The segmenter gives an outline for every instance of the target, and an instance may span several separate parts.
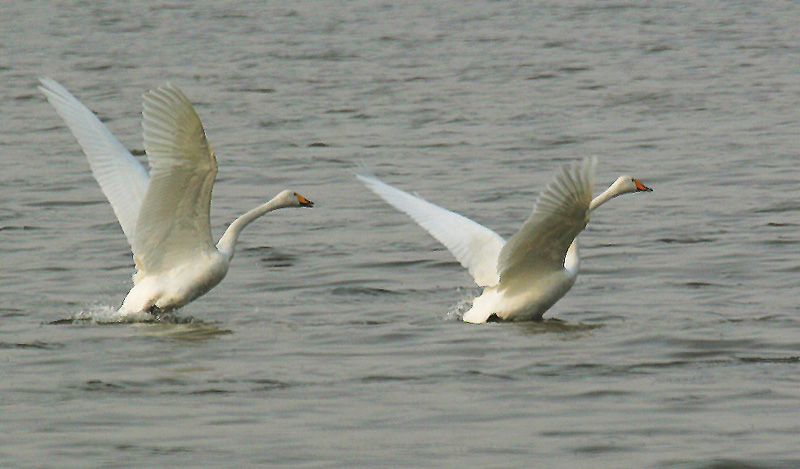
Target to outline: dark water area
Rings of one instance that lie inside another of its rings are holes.
[[[0,11],[0,155],[0,467],[558,467],[759,468],[800,467],[800,325],[797,292],[800,264],[799,133],[800,116],[800,6],[791,2],[307,2],[25,2],[7,2]],[[275,211],[245,230],[228,276],[215,290],[179,311],[176,320],[151,324],[49,323],[73,317],[101,318],[115,311],[131,286],[133,266],[128,245],[75,140],[36,88],[39,75],[56,79],[92,108],[128,148],[141,149],[141,93],[170,80],[195,103],[220,164],[211,213],[215,237],[238,215],[287,188],[315,200],[314,210]],[[508,238],[528,216],[536,197],[562,164],[591,155],[599,156],[597,192],[623,173],[638,177],[655,192],[613,200],[596,212],[580,239],[583,261],[577,284],[539,323],[468,325],[453,318],[480,290],[447,251],[404,215],[385,205],[352,176],[360,160],[386,181],[480,222]]]

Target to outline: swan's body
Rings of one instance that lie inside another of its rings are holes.
[[[245,226],[268,212],[285,207],[311,207],[313,203],[293,191],[283,191],[267,203],[244,214],[230,225],[216,246],[212,242],[209,219],[211,194],[218,166],[213,151],[207,141],[200,119],[184,94],[171,83],[144,94],[143,136],[150,169],[149,174],[134,156],[115,138],[104,124],[60,84],[50,78],[42,78],[40,88],[75,136],[87,157],[93,174],[110,203],[131,246],[137,271],[134,277],[134,286],[123,302],[119,312],[122,316],[172,310],[181,307],[209,291],[225,277],[240,233]]]
[[[583,162],[564,167],[540,195],[533,212],[520,229],[507,242],[495,232],[471,220],[388,185],[366,172],[356,176],[371,190],[395,208],[409,215],[439,241],[443,243],[470,273],[478,285],[486,288],[463,316],[465,322],[484,323],[495,318],[510,321],[537,320],[571,288],[577,277],[580,265],[577,236],[585,227],[593,210],[616,196],[639,191],[651,191],[638,180],[627,176],[621,176],[605,191],[592,200],[595,177],[596,158],[586,158]]]

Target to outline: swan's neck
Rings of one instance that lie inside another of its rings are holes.
[[[566,254],[564,265],[565,269],[570,272],[573,276],[577,276],[580,266],[580,257],[578,247],[577,236],[570,245]],[[610,200],[624,193],[618,188],[617,184],[612,184],[611,186],[592,200],[589,206],[589,212],[593,211],[600,206]]]
[[[590,212],[595,210],[597,208],[608,201],[622,194],[622,192],[616,187],[616,183],[607,189],[592,200],[589,207]]]
[[[219,251],[227,256],[229,261],[233,258],[237,241],[240,234],[244,228],[257,219],[266,214],[277,209],[283,208],[288,206],[284,202],[274,199],[247,212],[232,222],[218,242],[216,246]]]
[[[564,268],[574,277],[578,275],[580,267],[580,258],[578,246],[577,237],[576,237],[571,244],[568,249],[566,255],[564,264]]]

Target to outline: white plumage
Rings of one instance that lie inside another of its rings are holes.
[[[132,248],[137,272],[134,277],[134,286],[124,300],[119,312],[122,317],[176,309],[204,294],[219,283],[226,275],[241,230],[251,222],[270,211],[286,207],[311,207],[313,203],[293,191],[283,191],[268,202],[246,213],[231,224],[215,247],[212,241],[210,227],[210,199],[218,167],[214,153],[206,138],[202,123],[188,99],[176,86],[169,84],[144,94],[143,129],[144,142],[150,168],[149,174],[134,156],[119,142],[99,119],[60,84],[50,78],[42,78],[40,88],[75,136],[87,157],[93,174],[110,203]]]
[[[545,312],[572,287],[579,272],[580,259],[577,246],[577,236],[585,227],[593,210],[607,201],[621,194],[650,190],[639,181],[628,176],[621,176],[605,191],[596,198],[592,199],[595,178],[596,158],[587,158],[581,162],[563,167],[539,197],[532,213],[519,230],[507,242],[493,231],[469,219],[388,185],[364,171],[356,175],[367,187],[395,208],[407,214],[447,247],[463,266],[467,268],[479,286],[485,287],[483,293],[473,301],[472,308],[462,316],[465,322],[483,323],[495,316],[499,319],[512,321],[540,319]]]

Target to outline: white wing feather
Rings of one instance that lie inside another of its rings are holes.
[[[445,246],[465,268],[467,268],[479,286],[491,286],[497,284],[499,280],[497,268],[498,257],[506,241],[493,231],[463,216],[435,205],[420,198],[395,188],[381,181],[372,175],[361,172],[356,175],[368,188],[395,208],[407,214]]]
[[[138,268],[151,274],[195,258],[199,254],[213,249],[209,219],[211,194],[217,171],[217,164],[212,148],[208,143],[200,119],[186,96],[175,86],[169,84],[144,94],[143,135],[151,169],[150,184],[137,221],[133,249]]]
[[[41,85],[39,89],[53,106],[76,138],[87,157],[92,173],[109,201],[130,244],[133,245],[136,223],[141,205],[147,191],[149,177],[147,172],[137,159],[120,143],[94,113],[75,98],[72,94],[56,81],[49,78],[40,78]]]
[[[540,195],[532,213],[517,233],[512,236],[503,248],[499,256],[498,269],[502,283],[506,283],[520,277],[527,277],[551,271],[564,269],[565,256],[570,245],[578,234],[584,229],[589,219],[589,211],[595,179],[596,158],[591,157],[564,167]]]

